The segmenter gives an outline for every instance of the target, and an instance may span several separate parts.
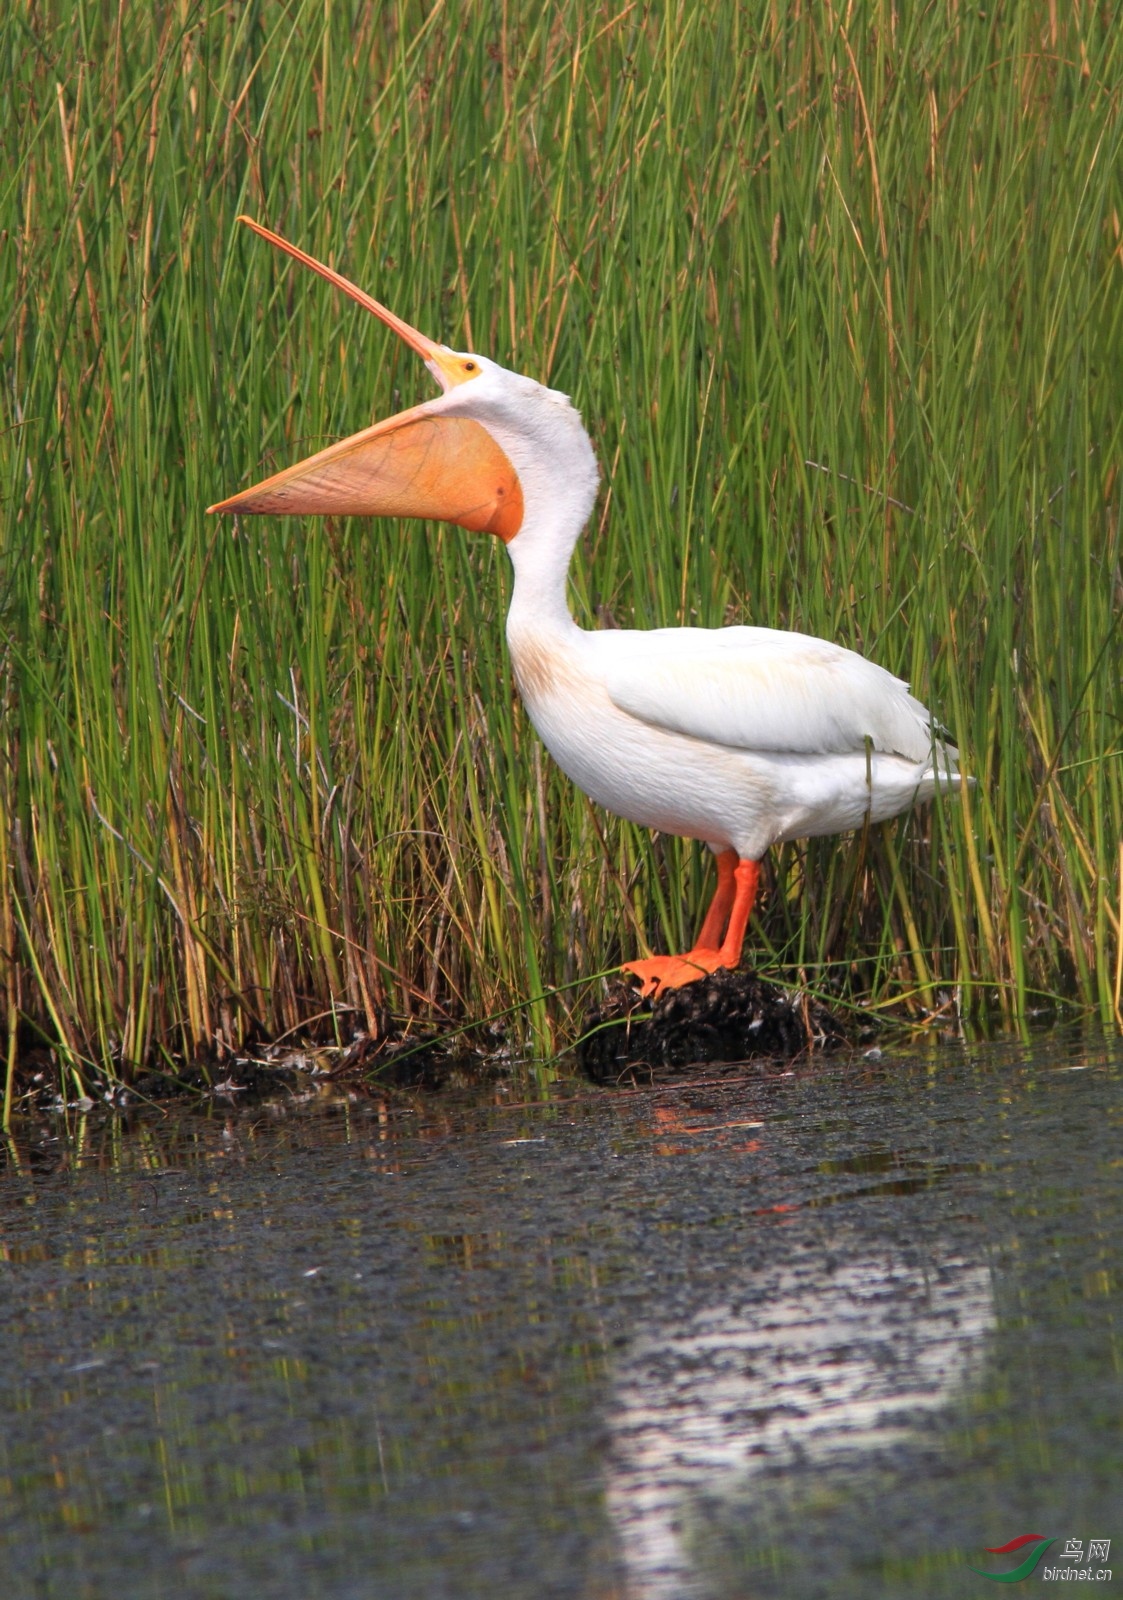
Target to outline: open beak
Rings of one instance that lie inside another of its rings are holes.
[[[442,415],[439,399],[412,408],[376,424],[207,509],[219,513],[378,515],[443,520],[510,540],[520,529],[523,513],[522,490],[513,464],[485,426],[462,412]],[[445,392],[480,376],[479,363],[427,338],[347,279],[250,218],[238,218],[264,238],[332,283],[390,327],[422,360]]]

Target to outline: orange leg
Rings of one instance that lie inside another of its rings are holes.
[[[678,987],[698,979],[720,968],[735,968],[740,960],[747,924],[755,898],[759,873],[759,862],[747,859],[738,859],[733,851],[725,851],[717,858],[718,886],[694,948],[682,955],[661,956],[626,964],[622,969],[639,977],[643,996],[656,994],[663,988]]]
[[[718,881],[716,890],[695,942],[695,948],[718,948],[730,917],[735,894],[735,870],[738,859],[736,852],[730,849],[720,853],[716,859]]]

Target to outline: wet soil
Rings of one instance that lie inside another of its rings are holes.
[[[804,990],[787,991],[749,972],[722,970],[705,979],[662,994],[653,1001],[641,998],[634,979],[623,977],[608,983],[603,1001],[587,1012],[575,1054],[583,1074],[597,1083],[656,1083],[690,1077],[718,1066],[735,1073],[748,1062],[785,1061],[859,1042],[858,1030]],[[308,1040],[258,1044],[236,1052],[158,1069],[148,1068],[99,1093],[110,1104],[222,1101],[246,1105],[307,1094],[330,1082],[355,1088],[442,1092],[485,1088],[508,1082],[517,1071],[517,1060],[501,1025],[485,1023],[439,1030],[385,1014],[376,1033],[358,1033],[347,1047]],[[19,1099],[25,1110],[56,1110],[61,1104],[58,1060],[53,1052],[40,1045],[23,1055]],[[65,1103],[89,1109],[70,1094]]]
[[[87,1111],[99,1102],[120,1109],[142,1105],[196,1104],[214,1101],[245,1106],[307,1095],[334,1083],[349,1088],[445,1091],[481,1089],[510,1079],[516,1059],[501,1030],[485,1025],[443,1031],[385,1017],[379,1034],[358,1033],[346,1047],[303,1039],[281,1043],[262,1042],[161,1068],[146,1067],[109,1086],[85,1079],[97,1101],[75,1093],[71,1084],[62,1083],[58,1052],[41,1045],[22,1054],[17,1080],[16,1110],[47,1112],[67,1108]]]
[[[719,1064],[736,1067],[765,1057],[784,1061],[813,1052],[831,1050],[853,1041],[840,1017],[802,991],[786,991],[750,972],[720,970],[705,979],[662,993],[654,1001],[641,998],[634,981],[622,979],[611,984],[605,1003],[589,1012],[576,1054],[585,1073],[596,1082],[657,1082]]]

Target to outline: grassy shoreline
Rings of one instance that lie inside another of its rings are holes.
[[[482,351],[571,393],[590,424],[605,482],[573,571],[573,609],[584,624],[754,621],[838,638],[908,679],[948,726],[978,787],[862,839],[786,847],[771,858],[750,945],[761,970],[914,1015],[1016,1024],[1060,998],[1106,1025],[1119,1024],[1123,943],[1123,599],[1119,523],[1123,382],[1123,41],[1106,12],[870,8],[618,6],[317,6],[296,2],[211,10],[183,3],[127,16],[90,3],[13,9],[0,23],[11,102],[3,192],[4,398],[0,429],[0,942],[8,1095],[24,1045],[49,1039],[72,1087],[307,1025],[340,1039],[392,1012],[453,1025],[515,1009],[526,1046],[544,1054],[572,1039],[590,991],[571,986],[638,949],[681,942],[705,891],[705,852],[596,813],[549,764],[515,701],[501,631],[508,576],[493,542],[415,525],[257,521],[231,532],[202,511],[214,498],[428,391],[384,329],[234,226],[246,209],[337,266],[430,334]]]

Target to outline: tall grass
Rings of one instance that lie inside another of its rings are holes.
[[[772,858],[753,935],[759,964],[882,1005],[1017,1021],[1061,997],[1110,1023],[1120,1019],[1123,810],[1119,476],[1123,390],[1123,38],[1107,7],[722,5],[275,3],[134,8],[26,3],[0,19],[0,60],[8,89],[0,273],[4,311],[0,611],[0,949],[8,1070],[35,1039],[52,1043],[71,1085],[309,1025],[343,1037],[395,1014],[459,1022],[517,1008],[514,1029],[541,1052],[572,1037],[586,991],[564,988],[637,950],[687,939],[706,890],[704,852],[599,814],[549,765],[515,700],[501,634],[508,575],[497,543],[422,525],[207,519],[209,501],[429,392],[419,365],[372,319],[233,224],[247,210],[344,270],[426,331],[571,391],[586,416],[604,468],[603,493],[574,570],[573,604],[582,623],[760,622],[823,634],[876,656],[940,712],[978,781],[971,793],[856,841],[784,848]]]

